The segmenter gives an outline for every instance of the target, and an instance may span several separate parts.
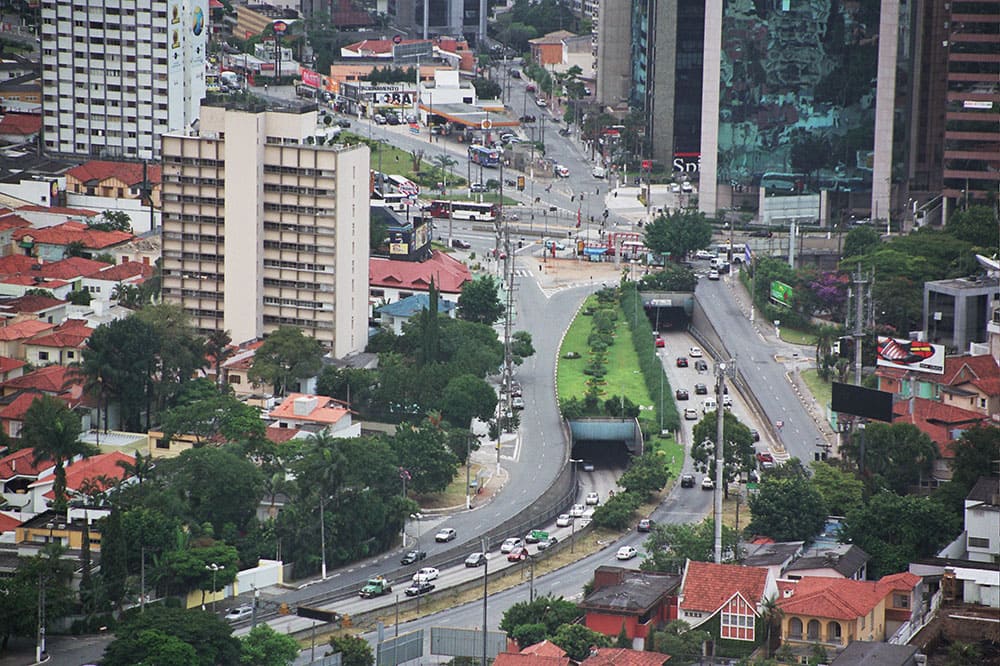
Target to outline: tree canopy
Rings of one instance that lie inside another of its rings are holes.
[[[654,252],[660,254],[668,253],[675,262],[684,261],[690,252],[707,247],[711,241],[712,228],[703,213],[689,210],[683,210],[659,216],[645,226],[645,244]]]
[[[671,573],[680,573],[688,559],[696,561],[709,562],[714,560],[714,518],[705,518],[702,522],[678,524],[670,523],[662,523],[655,526],[645,544],[646,556],[641,565],[641,570]],[[722,535],[722,546],[724,555],[734,554],[738,543],[737,531],[723,524]]]
[[[504,312],[504,307],[499,298],[499,282],[491,275],[484,275],[463,284],[458,301],[457,316],[463,320],[491,325],[498,321]]]
[[[804,477],[782,478],[770,478],[766,474],[757,492],[748,499],[752,519],[747,527],[748,534],[769,536],[777,541],[810,541],[821,532],[828,514],[826,506],[821,493]]]
[[[727,483],[737,478],[741,472],[750,470],[755,466],[754,459],[753,437],[750,429],[728,410],[724,410],[723,423],[723,431],[724,441],[723,454],[725,462],[724,479]],[[715,478],[715,444],[717,437],[717,416],[715,411],[710,411],[693,427],[691,456],[697,470],[706,473]]]
[[[107,666],[131,666],[139,663],[200,666],[214,666],[218,664],[240,664],[241,652],[239,640],[232,636],[232,628],[218,617],[207,611],[155,606],[146,609],[144,613],[132,615],[116,629],[114,640],[107,646],[101,663]]]
[[[269,335],[259,349],[255,352],[253,364],[248,374],[249,379],[255,383],[269,383],[274,387],[276,395],[284,395],[290,383],[298,379],[310,378],[318,374],[322,368],[322,359],[324,351],[319,341],[306,335],[298,328],[291,326],[280,326],[278,330]]]

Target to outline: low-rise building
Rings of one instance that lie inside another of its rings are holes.
[[[609,636],[617,636],[624,625],[627,637],[640,645],[652,630],[669,621],[677,618],[676,597],[681,578],[675,575],[638,571],[615,566],[601,566],[594,572],[594,590],[584,598],[580,606],[585,615],[585,623],[588,628]]]
[[[49,227],[26,229],[20,229],[14,232],[13,239],[22,253],[47,261],[57,261],[67,256],[70,249],[76,247],[86,256],[94,256],[112,252],[115,247],[131,242],[135,238],[131,233],[116,231],[100,231],[89,227],[84,223],[69,221]]]
[[[401,335],[403,327],[413,317],[430,308],[430,295],[421,293],[413,295],[398,301],[377,307],[376,311],[382,327],[393,332],[397,335]],[[451,301],[443,299],[438,299],[438,313],[446,317],[455,318],[457,310],[457,304]]]
[[[296,393],[291,393],[275,408],[268,415],[273,421],[271,428],[287,428],[312,432],[326,432],[337,437],[361,437],[361,425],[352,423],[352,412],[346,404],[338,400],[324,396]]]
[[[439,293],[439,299],[450,301],[457,304],[463,285],[472,279],[471,273],[466,265],[446,254],[435,250],[427,261],[419,262],[396,260],[380,257],[372,257],[369,261],[369,299],[372,306],[400,301],[417,293],[428,294],[432,280]]]

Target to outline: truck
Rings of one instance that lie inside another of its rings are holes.
[[[359,592],[360,598],[371,598],[390,593],[392,589],[391,583],[380,575],[369,579]]]

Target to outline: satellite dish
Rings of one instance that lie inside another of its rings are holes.
[[[976,260],[982,267],[986,268],[990,275],[990,277],[996,277],[1000,272],[1000,262],[996,259],[984,256],[980,254],[976,254]]]

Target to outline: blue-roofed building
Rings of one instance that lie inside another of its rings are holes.
[[[413,316],[430,307],[430,299],[428,294],[418,293],[394,302],[376,308],[376,313],[380,315],[382,327],[391,330],[397,335],[401,335],[403,325]],[[438,302],[438,312],[451,318],[456,318],[457,304],[439,297]]]

